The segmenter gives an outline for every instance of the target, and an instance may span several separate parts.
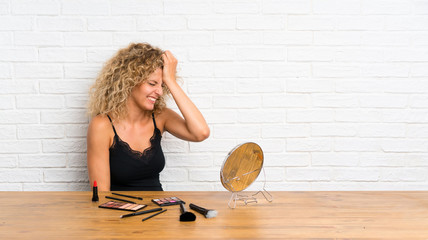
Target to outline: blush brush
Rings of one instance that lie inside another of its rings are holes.
[[[205,218],[212,218],[217,216],[217,212],[216,210],[212,210],[201,207],[191,203],[189,206],[191,209],[205,216]]]
[[[185,207],[183,203],[180,204],[181,213],[180,217],[180,221],[188,222],[191,221],[195,221],[196,218],[195,214],[194,214],[190,212],[186,211]]]

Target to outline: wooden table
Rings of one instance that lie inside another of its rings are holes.
[[[239,205],[234,209],[230,209],[227,204],[231,194],[227,192],[122,192],[122,193],[142,196],[144,200],[135,200],[139,203],[147,204],[146,209],[157,207],[149,201],[154,198],[177,196],[186,201],[186,208],[191,211],[187,204],[191,203],[218,210],[218,217],[207,219],[198,214],[195,222],[179,222],[180,208],[176,206],[165,207],[168,211],[146,221],[141,221],[147,214],[122,219],[118,217],[129,212],[98,208],[99,204],[107,202],[106,195],[113,196],[108,192],[100,192],[100,201],[96,203],[91,202],[92,192],[0,192],[0,239],[160,239],[207,239],[211,238],[224,239],[257,239],[342,238],[428,239],[428,192],[271,192],[274,198],[273,202],[268,202],[259,195],[257,204]]]

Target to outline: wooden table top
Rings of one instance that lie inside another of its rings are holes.
[[[166,192],[120,192],[127,194],[141,196],[145,200],[136,200],[136,202],[148,205],[144,210],[157,207],[150,199],[175,196],[185,201],[187,210],[193,212],[187,205],[191,203],[219,211],[217,217],[207,219],[195,212],[197,218],[195,222],[179,222],[180,210],[179,206],[164,207],[168,211],[146,221],[140,221],[149,214],[120,219],[119,216],[130,212],[98,208],[99,205],[108,201],[105,196],[114,196],[107,192],[99,192],[100,202],[91,202],[92,192],[0,192],[0,239],[160,239],[260,239],[339,238],[428,239],[428,192],[271,192],[274,198],[273,202],[268,202],[259,194],[258,203],[240,204],[234,209],[229,208],[227,204],[232,193],[226,192]]]

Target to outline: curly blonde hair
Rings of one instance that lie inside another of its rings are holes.
[[[131,93],[132,89],[138,85],[147,81],[149,75],[153,73],[158,68],[162,68],[164,64],[162,57],[163,51],[146,43],[132,43],[127,47],[119,50],[111,59],[107,61],[96,79],[94,85],[90,88],[89,97],[88,113],[93,117],[99,114],[108,114],[115,119],[121,119],[127,116],[126,102]],[[156,101],[153,112],[159,113],[166,106],[165,102],[165,98],[169,91],[165,85],[163,85],[163,95]]]

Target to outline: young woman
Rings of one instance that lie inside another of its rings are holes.
[[[107,62],[91,88],[89,104],[89,112],[93,117],[89,125],[87,136],[87,160],[90,184],[97,181],[99,191],[163,191],[162,186],[159,180],[159,174],[164,168],[165,160],[160,143],[163,131],[167,131],[178,138],[188,141],[202,141],[208,137],[210,133],[209,127],[201,113],[176,82],[176,71],[177,61],[170,51],[164,51],[145,43],[130,44],[127,48],[119,50],[114,57]],[[165,106],[165,98],[167,94],[171,94],[183,117]]]

